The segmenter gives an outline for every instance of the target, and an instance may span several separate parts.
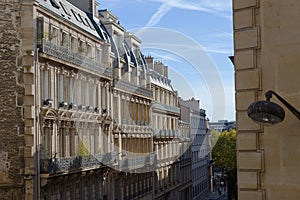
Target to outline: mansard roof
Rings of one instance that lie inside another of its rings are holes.
[[[100,21],[96,19],[92,16],[91,15],[86,13],[75,6],[69,2],[65,0],[36,0],[36,2],[38,2],[40,6],[41,7],[55,15],[57,17],[66,21],[80,29],[92,35],[101,40],[108,41],[109,41],[108,35],[107,34],[105,30],[103,30],[103,27]]]

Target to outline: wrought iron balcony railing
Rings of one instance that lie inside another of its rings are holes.
[[[155,130],[154,133],[154,137],[157,138],[168,138],[179,137],[179,132],[176,130]]]
[[[127,91],[134,94],[141,95],[148,98],[152,98],[153,96],[152,92],[153,91],[149,90],[143,86],[136,85],[127,81],[120,79],[114,79],[114,87],[115,87],[119,89]]]
[[[55,174],[59,173],[66,172],[78,171],[85,168],[95,168],[100,167],[106,165],[112,165],[116,158],[116,154],[113,152],[114,153],[110,153],[98,155],[77,156],[71,157],[56,158],[46,159],[40,159],[40,169],[41,173]]]
[[[120,170],[133,170],[142,168],[153,165],[156,163],[156,154],[152,153],[151,154],[138,156],[136,157],[130,158],[126,158],[126,157],[120,160],[119,161],[119,166]]]
[[[180,109],[181,108],[172,106],[164,104],[163,104],[156,102],[154,104],[153,102],[152,108],[155,109],[162,110],[168,112],[174,113],[176,114],[180,114]]]
[[[43,40],[42,50],[41,48],[40,51],[48,55],[52,56],[61,60],[78,66],[87,70],[92,71],[98,74],[104,75],[104,76],[112,78],[112,68],[107,66],[105,66],[100,63],[95,61],[90,58],[79,53],[74,52],[67,48],[62,46],[59,46],[47,40]]]

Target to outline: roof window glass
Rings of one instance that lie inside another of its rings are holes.
[[[66,5],[61,2],[60,3],[60,4],[64,11],[68,16],[71,16],[71,12],[70,14],[69,10],[67,10]]]
[[[54,0],[50,0],[51,3],[53,7],[57,8],[58,10],[60,7],[58,4],[55,0]]]

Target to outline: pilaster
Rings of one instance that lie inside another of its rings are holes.
[[[244,200],[247,199],[254,199],[261,200],[265,199],[264,189],[261,186],[261,179],[264,172],[264,153],[263,149],[260,149],[259,138],[262,127],[251,121],[247,115],[247,109],[250,104],[251,103],[258,100],[258,96],[261,92],[261,76],[261,69],[258,64],[258,55],[261,47],[259,19],[257,14],[260,10],[260,4],[259,0],[233,0],[234,20],[234,45],[235,53],[234,57],[235,73],[236,105],[237,133],[237,142],[238,190],[239,198]]]

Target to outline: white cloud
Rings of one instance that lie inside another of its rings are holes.
[[[167,4],[169,3],[164,3],[151,18],[146,25],[146,27],[150,27],[156,25],[161,19],[172,7],[169,5]]]
[[[149,1],[162,3],[162,5],[157,11],[151,18],[146,25],[146,27],[150,27],[156,25],[163,17],[166,14],[172,9],[170,8],[176,8],[188,10],[192,10],[197,11],[204,12],[220,16],[230,19],[231,19],[231,14],[230,16],[227,12],[231,11],[231,0],[200,0],[196,2],[189,0],[167,0],[169,1],[161,0],[149,0]]]

